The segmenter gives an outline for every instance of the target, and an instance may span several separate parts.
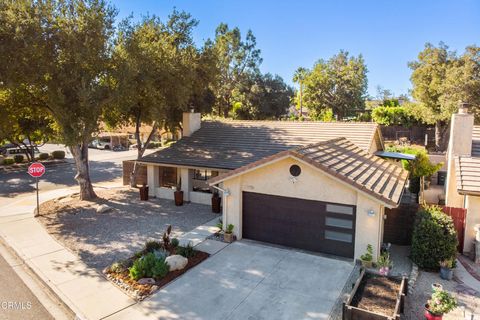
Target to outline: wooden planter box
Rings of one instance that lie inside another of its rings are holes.
[[[408,278],[404,277],[386,277],[389,279],[401,280],[399,292],[397,293],[395,309],[393,315],[389,316],[382,314],[366,310],[352,305],[352,302],[360,286],[362,281],[366,274],[368,275],[371,274],[367,272],[363,268],[359,277],[355,283],[347,301],[343,303],[343,312],[342,319],[345,320],[399,320],[404,308],[405,299],[408,289]]]

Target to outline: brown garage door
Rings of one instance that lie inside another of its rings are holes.
[[[346,205],[270,195],[248,192],[243,192],[243,207],[242,234],[244,238],[277,244],[296,248],[354,258],[355,223],[355,206]]]

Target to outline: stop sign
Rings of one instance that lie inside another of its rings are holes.
[[[45,167],[43,164],[36,162],[37,163],[32,163],[28,168],[28,174],[32,176],[37,178],[42,176],[45,172]]]

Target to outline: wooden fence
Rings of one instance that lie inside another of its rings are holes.
[[[460,208],[443,206],[442,209],[445,213],[451,217],[452,217],[456,232],[457,232],[458,243],[458,252],[463,253],[464,242],[465,226],[466,217],[467,211],[465,208]]]
[[[130,185],[130,177],[135,161],[131,160],[125,160],[127,161],[123,161],[123,185]],[[140,186],[144,184],[147,184],[147,168],[145,165],[141,164],[137,164],[139,170],[137,175],[136,184]]]
[[[395,141],[402,137],[407,137],[411,141],[419,143],[424,144],[425,139],[425,135],[428,134],[429,141],[434,141],[435,136],[435,132],[434,128],[426,126],[414,126],[410,127],[396,126],[388,126],[380,125],[382,135],[385,140],[390,140]]]
[[[413,231],[416,212],[418,211],[419,205],[411,203],[407,204],[401,204],[399,207],[391,209],[385,208],[386,219],[384,222],[384,232],[383,243],[390,243],[398,245],[411,245]]]

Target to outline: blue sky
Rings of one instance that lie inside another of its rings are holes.
[[[200,22],[194,33],[195,41],[199,43],[208,38],[213,38],[216,26],[221,22],[227,22],[231,27],[238,26],[244,35],[248,29],[252,30],[257,39],[257,45],[262,51],[263,62],[261,66],[261,71],[279,74],[287,83],[292,84],[292,75],[296,68],[300,66],[311,68],[317,59],[330,57],[341,49],[346,50],[355,55],[362,54],[368,67],[369,93],[375,97],[377,84],[398,94],[407,93],[411,86],[409,78],[411,72],[407,65],[408,61],[414,60],[426,41],[436,44],[443,40],[451,49],[462,53],[466,46],[471,44],[480,45],[480,0],[439,0],[423,1],[417,0],[385,1],[352,1],[262,0],[181,0],[177,1],[163,0],[112,0],[113,5],[119,10],[118,18],[123,18],[133,13],[136,19],[147,13],[154,14],[165,20],[174,7],[188,12]]]

